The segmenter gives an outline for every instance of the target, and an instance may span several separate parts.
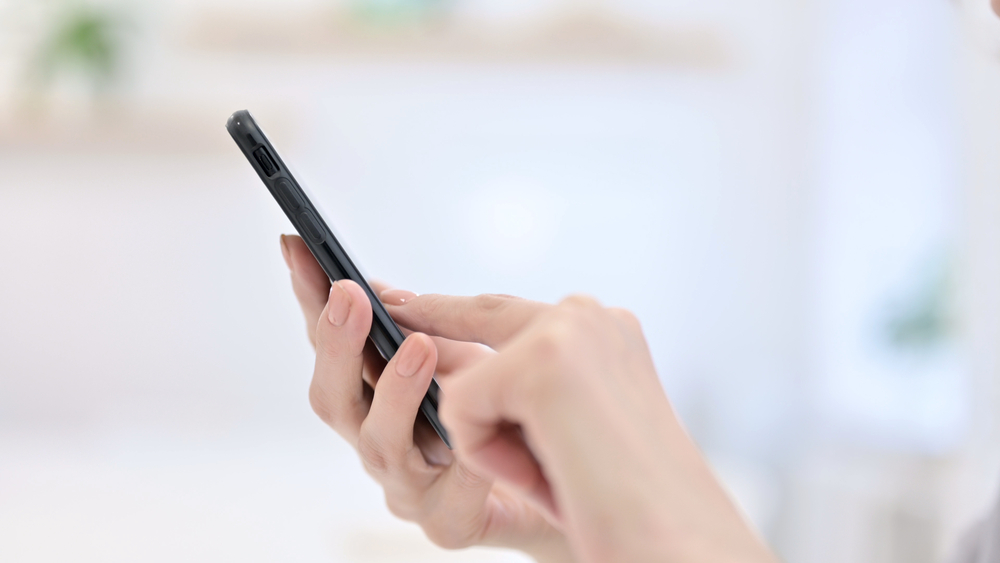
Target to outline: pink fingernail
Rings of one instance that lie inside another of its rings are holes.
[[[282,253],[284,259],[289,269],[292,269],[292,264],[291,260],[290,251],[287,245],[286,237],[283,233],[280,237],[280,241]]]
[[[410,291],[398,289],[390,289],[383,291],[380,295],[380,300],[387,305],[402,305],[414,298],[418,295]]]
[[[352,301],[349,295],[339,282],[332,284],[328,305],[328,316],[330,321],[334,326],[339,327],[345,323],[350,312]]]
[[[422,338],[416,338],[412,336],[406,340],[398,353],[399,357],[396,364],[396,370],[399,375],[403,377],[410,377],[415,374],[424,361],[427,355],[427,347]]]

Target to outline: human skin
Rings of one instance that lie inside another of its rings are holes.
[[[331,284],[299,238],[282,238],[282,246],[318,357],[309,398],[316,413],[356,447],[367,471],[384,487],[387,505],[396,516],[419,523],[432,541],[450,549],[485,544],[519,549],[541,561],[634,561],[771,563],[777,560],[747,525],[676,418],[656,375],[639,323],[626,311],[605,308],[586,297],[573,297],[553,306],[504,296],[448,297],[377,288],[391,315],[411,334],[387,366],[365,342],[371,323],[371,307],[362,289],[350,281]],[[419,403],[435,371],[442,388],[441,415],[452,436],[456,451],[450,453],[427,426],[416,420]]]
[[[477,545],[504,547],[520,550],[545,563],[573,561],[564,537],[529,500],[466,464],[461,457],[448,450],[426,422],[415,424],[419,405],[435,372],[442,387],[446,389],[453,373],[494,354],[483,346],[411,333],[388,366],[367,339],[372,319],[371,305],[361,287],[347,280],[332,285],[302,240],[296,236],[282,236],[282,252],[290,270],[293,289],[303,311],[310,340],[316,349],[316,364],[308,398],[317,415],[355,447],[367,472],[383,487],[388,508],[396,516],[419,524],[433,542],[450,550]],[[372,283],[378,292],[387,288]]]
[[[554,306],[505,296],[454,297],[429,295],[412,297],[388,309],[404,326],[455,341],[481,342],[500,352],[455,373],[443,395],[440,414],[451,435],[458,455],[475,470],[509,484],[541,508],[563,530],[577,560],[592,563],[613,561],[720,562],[776,562],[775,558],[746,523],[679,422],[661,386],[638,320],[625,310],[605,308],[589,297],[573,296]]]
[[[774,556],[745,523],[676,418],[659,384],[638,322],[627,312],[605,308],[588,298],[574,297],[554,306],[500,296],[469,298],[423,296],[376,286],[394,319],[412,332],[388,366],[366,341],[372,310],[361,288],[349,281],[332,286],[299,237],[282,237],[282,250],[318,356],[309,399],[316,413],[355,447],[367,471],[383,486],[387,505],[396,516],[419,523],[433,542],[451,549],[483,544],[520,549],[542,562],[666,561],[674,563],[735,563],[776,562]],[[441,414],[457,449],[448,451],[425,423],[416,420],[419,404],[435,371],[443,388]],[[1000,0],[992,0],[993,10],[1000,16]],[[500,350],[496,354],[477,343]]]

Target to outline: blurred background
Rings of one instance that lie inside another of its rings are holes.
[[[292,230],[222,126],[231,111],[249,108],[311,189],[367,274],[417,292],[510,293],[551,302],[578,291],[633,310],[643,322],[664,385],[689,428],[749,517],[789,563],[921,563],[941,560],[960,531],[994,500],[1000,480],[1000,59],[1000,24],[990,19],[987,0],[481,0],[0,0],[0,561],[526,561],[502,549],[445,552],[432,546],[416,527],[394,520],[352,451],[314,417],[305,399],[313,358],[279,250],[278,235]]]

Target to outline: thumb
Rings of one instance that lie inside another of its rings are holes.
[[[480,363],[470,370],[451,378],[446,393],[442,395],[439,411],[443,422],[449,430],[455,450],[472,468],[485,475],[504,481],[533,501],[557,522],[559,514],[550,484],[543,471],[542,466],[524,435],[530,430],[523,426],[517,409],[506,408],[511,402],[508,398],[517,393],[518,377],[509,374],[524,374],[526,370],[511,369],[509,355],[500,354]]]

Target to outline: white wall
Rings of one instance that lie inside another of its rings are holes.
[[[0,341],[0,496],[0,530],[16,531],[0,543],[0,560],[60,561],[75,544],[46,538],[76,538],[87,546],[75,556],[103,560],[148,559],[151,545],[163,559],[192,559],[237,545],[242,559],[270,559],[294,549],[299,560],[384,561],[396,549],[438,558],[413,529],[394,523],[351,452],[315,421],[304,400],[312,359],[278,251],[278,234],[290,229],[222,130],[228,112],[249,106],[311,187],[366,272],[418,292],[508,292],[551,301],[578,290],[635,310],[643,322],[665,385],[691,429],[745,508],[790,561],[902,561],[911,530],[929,530],[929,551],[943,551],[948,533],[968,518],[992,471],[989,460],[966,461],[971,437],[996,403],[983,398],[975,416],[939,446],[935,417],[903,418],[904,440],[890,428],[876,441],[840,431],[869,424],[886,402],[859,413],[825,397],[837,374],[826,359],[858,327],[835,325],[832,340],[822,327],[835,302],[860,315],[868,297],[830,280],[866,280],[872,264],[827,259],[868,250],[853,229],[852,207],[878,189],[889,200],[908,188],[896,180],[928,181],[915,215],[893,215],[889,204],[869,223],[877,239],[903,222],[929,238],[951,232],[967,267],[971,350],[953,369],[978,392],[993,378],[995,256],[992,122],[970,116],[973,181],[965,193],[957,98],[967,109],[989,105],[992,71],[984,62],[956,71],[957,39],[946,8],[933,3],[770,2],[629,2],[615,7],[651,21],[707,28],[726,44],[730,64],[711,69],[432,61],[421,63],[197,50],[185,35],[204,13],[238,6],[230,2],[149,3],[133,8],[143,31],[118,120],[89,127],[72,102],[57,108],[85,124],[79,128],[0,120]],[[929,157],[915,157],[905,132],[928,121]],[[0,55],[9,72],[32,35],[23,30]],[[500,3],[479,1],[462,8],[468,17],[494,18]],[[511,560],[508,553],[451,554],[455,560]],[[18,116],[7,71],[2,116]],[[886,117],[880,110],[901,100],[920,110]],[[519,2],[519,18],[559,6]],[[928,158],[940,158],[947,172],[928,180]],[[839,391],[878,398],[861,380]],[[251,14],[276,10],[262,1],[237,5]],[[903,60],[905,69],[874,89],[869,86]],[[863,167],[857,158],[887,145],[887,153]]]

